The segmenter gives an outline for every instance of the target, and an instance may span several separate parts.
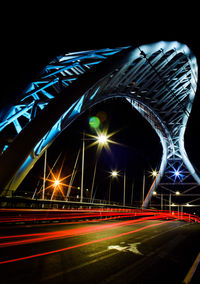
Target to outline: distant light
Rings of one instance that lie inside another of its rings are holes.
[[[155,191],[153,191],[153,195],[157,195],[157,192]]]
[[[177,190],[175,194],[177,195],[180,195],[180,192],[178,191]]]
[[[90,127],[95,128],[95,129],[99,127],[100,125],[100,119],[98,117],[94,116],[89,119],[89,123]]]
[[[111,174],[112,177],[117,177],[118,176],[118,172],[116,171],[112,171]]]
[[[177,168],[176,169],[173,165],[172,168],[173,169],[168,172],[172,174],[171,175],[170,177],[174,179],[174,183],[175,182],[179,180],[181,182],[183,180],[184,176],[183,172],[185,171],[181,170],[181,165]]]
[[[156,177],[158,173],[155,169],[153,172],[152,170],[152,176],[155,177]]]
[[[177,177],[181,174],[180,173],[177,169],[175,172],[175,176]]]
[[[54,183],[55,186],[57,186],[61,183],[60,182],[59,180],[55,180]]]
[[[108,143],[107,142],[108,139],[106,135],[102,134],[100,134],[97,138],[98,142],[102,144]]]

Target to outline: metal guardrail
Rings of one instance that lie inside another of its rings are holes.
[[[102,207],[123,208],[137,208],[139,207],[134,207],[129,205],[123,206],[123,204],[116,202],[109,202],[106,200],[96,199],[92,200],[92,203],[90,198],[83,198],[83,202],[80,202],[80,199],[73,197],[68,198],[68,200],[54,200],[56,199],[51,200],[49,199],[33,198],[22,196],[8,196],[6,197],[0,197],[0,207],[3,208],[9,207],[10,208],[46,208],[59,208],[66,209],[64,208],[91,207]]]

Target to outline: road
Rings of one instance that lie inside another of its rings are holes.
[[[200,224],[193,224],[181,221],[171,220],[151,220],[147,218],[142,218],[138,220],[108,220],[92,222],[55,223],[47,224],[12,225],[6,226],[0,225],[0,283],[85,283],[174,283],[182,283],[182,282],[200,250]]]

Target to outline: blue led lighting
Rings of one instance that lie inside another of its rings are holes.
[[[182,163],[179,167],[178,165],[178,168],[175,168],[175,166],[171,165],[172,170],[170,170],[168,171],[169,175],[169,177],[174,179],[174,182],[178,181],[177,180],[181,182],[183,179],[185,175],[184,174],[184,170],[181,169],[182,165]]]
[[[116,97],[123,97],[148,121],[159,136],[163,149],[163,153],[160,165],[159,173],[150,191],[149,197],[145,201],[144,206],[149,202],[150,196],[157,187],[163,176],[168,175],[172,182],[181,182],[185,180],[186,168],[196,181],[200,184],[200,179],[188,158],[184,146],[184,135],[188,119],[192,106],[197,86],[197,80],[198,76],[196,59],[190,50],[186,45],[176,42],[163,42],[148,44],[138,47],[130,49],[126,52],[122,52],[122,56],[114,59],[108,62],[112,67],[108,70],[101,71],[97,81],[92,83],[83,93],[79,94],[79,99],[73,101],[72,106],[61,109],[60,116],[54,126],[52,121],[51,127],[39,142],[33,146],[32,153],[14,178],[10,188],[16,188],[19,183],[24,177],[16,177],[22,173],[25,175],[32,167],[36,161],[67,126],[86,110],[98,103]],[[114,54],[119,53],[128,47],[121,48],[95,50],[67,53],[62,56],[58,56],[48,64],[39,77],[34,80],[22,96],[17,100],[9,110],[6,109],[1,116],[3,119],[0,123],[0,131],[6,131],[11,124],[16,136],[21,132],[26,125],[30,122],[53,100],[56,106],[59,108],[57,97],[67,95],[74,96],[72,92],[65,92],[64,89],[73,84],[80,76],[93,68]],[[177,161],[182,165],[177,167]]]

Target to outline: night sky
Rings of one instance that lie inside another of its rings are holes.
[[[63,132],[48,150],[48,164],[51,168],[59,154],[62,153],[57,165],[57,171],[64,159],[63,174],[67,175],[72,171],[78,150],[81,146],[82,132],[93,134],[88,122],[90,117],[101,111],[106,113],[107,119],[103,122],[102,127],[108,127],[108,133],[119,130],[111,139],[121,144],[110,144],[110,153],[103,149],[98,162],[95,190],[96,198],[107,198],[107,191],[109,184],[109,171],[113,169],[119,170],[122,176],[113,181],[111,199],[115,201],[122,201],[123,191],[123,174],[126,169],[127,183],[127,202],[130,202],[132,185],[134,182],[134,201],[136,205],[141,198],[142,183],[144,170],[146,174],[146,189],[147,191],[152,180],[148,172],[152,169],[158,168],[162,153],[160,141],[153,129],[125,99],[113,99],[105,103],[101,103],[85,113]],[[0,100],[3,109],[18,96],[51,59],[66,52],[102,48],[144,44],[162,40],[176,40],[186,44],[192,50],[200,64],[200,45],[197,41],[183,39],[169,32],[165,35],[152,35],[147,31],[141,35],[128,32],[124,33],[124,29],[119,29],[120,24],[116,25],[102,26],[92,32],[90,25],[70,29],[69,23],[64,27],[54,26],[53,21],[50,25],[46,14],[45,22],[41,22],[41,15],[37,24],[25,27],[29,22],[28,17],[15,25],[6,28],[2,37],[3,56],[1,66],[4,71]],[[200,171],[200,152],[199,148],[200,142],[200,137],[199,133],[200,127],[199,121],[200,93],[198,88],[185,135],[185,147],[189,157],[196,169]],[[42,182],[41,178],[43,169],[43,159],[42,157],[20,186],[19,190],[33,192],[39,180]],[[85,187],[90,188],[96,155],[96,147],[86,149],[85,160]],[[80,172],[78,172],[75,181],[75,186],[80,186]],[[79,160],[79,169],[81,164]]]

